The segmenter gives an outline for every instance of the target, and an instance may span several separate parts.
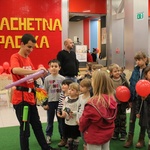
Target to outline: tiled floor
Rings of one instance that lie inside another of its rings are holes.
[[[1,97],[0,100],[0,128],[3,127],[7,127],[20,125],[18,123],[18,121],[16,117],[15,112],[12,106],[10,104],[10,107],[7,106],[7,103],[5,97]],[[45,110],[40,106],[38,106],[38,109],[40,117],[41,122],[46,122],[47,118],[47,115]]]

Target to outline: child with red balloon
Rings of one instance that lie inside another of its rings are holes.
[[[135,66],[131,76],[129,80],[130,82],[130,89],[131,97],[129,103],[129,104],[131,108],[130,119],[129,123],[129,127],[128,138],[124,145],[125,148],[128,148],[132,146],[133,145],[134,129],[135,129],[136,115],[137,99],[138,95],[135,88],[138,81],[143,78],[143,74],[144,70],[148,64],[148,58],[144,52],[138,51],[140,52],[137,52],[134,58],[135,62],[136,62],[136,66]],[[140,125],[140,132],[138,141],[136,145],[136,148],[142,148],[144,145],[144,140],[146,128],[145,126]]]
[[[129,85],[124,75],[123,76],[121,72],[120,74],[120,68],[118,64],[112,64],[109,66],[110,76],[114,84],[114,86],[116,90],[116,97],[118,101],[117,110],[118,108],[117,115],[115,121],[115,128],[114,133],[112,139],[115,140],[120,139],[120,141],[125,141],[127,133],[126,132],[126,109],[128,105],[127,101],[128,101],[130,97],[130,93],[128,89]]]
[[[137,102],[137,106],[136,115],[138,119],[139,117],[139,125],[141,126],[145,126],[147,129],[148,136],[149,140],[148,145],[148,150],[150,150],[150,94],[149,96],[150,92],[150,66],[149,66],[145,68],[144,72],[144,76],[146,80],[142,79],[144,80],[139,80],[136,85],[136,90],[139,96],[138,97]]]

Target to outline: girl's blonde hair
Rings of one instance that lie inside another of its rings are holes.
[[[91,87],[91,79],[86,78],[80,81],[80,86],[86,87],[89,88]]]
[[[92,69],[93,71],[98,70],[103,68],[104,66],[100,64],[94,64],[93,66],[92,64]]]
[[[102,71],[94,71],[94,73],[92,75],[92,80],[93,94],[94,96],[98,96],[98,100],[97,103],[101,103],[104,107],[109,107],[110,103],[110,96],[113,96],[114,94],[115,89],[114,88],[112,79],[110,78],[108,73],[106,71],[100,70]],[[108,104],[105,100],[103,96],[103,94],[109,95],[107,96],[109,97]],[[94,97],[93,98],[94,100]]]
[[[80,91],[80,88],[78,83],[74,82],[70,84],[69,87],[69,88],[74,89],[77,91]]]
[[[112,73],[113,69],[115,68],[119,69],[120,68],[118,64],[113,63],[113,64],[110,65],[109,68],[110,73]]]

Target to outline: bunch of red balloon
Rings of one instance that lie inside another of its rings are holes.
[[[2,66],[0,64],[0,74],[10,74],[10,66],[8,62],[4,62]]]
[[[150,82],[148,80],[142,79],[143,80],[139,80],[137,83],[135,89],[136,87],[136,91],[139,96],[143,97],[147,97],[150,93]]]
[[[124,102],[125,102],[129,101],[130,97],[130,90],[125,86],[118,86],[116,89],[116,97],[119,101]]]

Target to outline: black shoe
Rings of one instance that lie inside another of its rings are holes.
[[[126,139],[126,135],[121,135],[120,140],[121,141],[125,141]]]
[[[117,140],[118,138],[118,134],[114,133],[113,137],[112,138],[113,140]]]
[[[52,148],[51,145],[49,150],[62,150],[59,148]]]

